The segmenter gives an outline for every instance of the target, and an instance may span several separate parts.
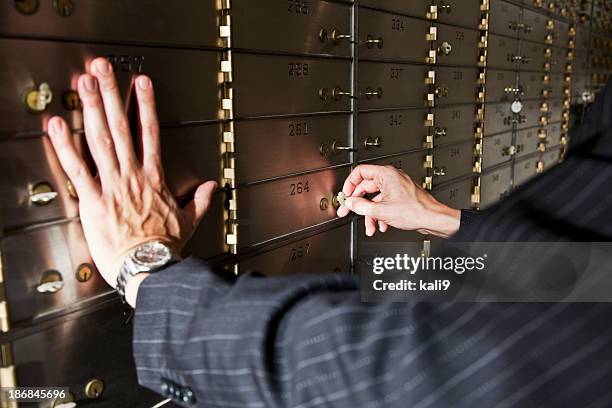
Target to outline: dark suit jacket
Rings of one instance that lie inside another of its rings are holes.
[[[186,406],[237,408],[292,407],[414,407],[612,407],[612,306],[604,304],[361,303],[357,277],[335,275],[274,278],[242,277],[231,284],[199,260],[189,259],[147,279],[140,289],[134,327],[134,356],[140,383],[157,392],[184,400]],[[462,228],[457,240],[609,240],[612,235],[612,129],[610,125],[612,94],[609,86],[602,93],[583,126],[573,132],[570,155],[565,162],[516,191],[508,198]]]

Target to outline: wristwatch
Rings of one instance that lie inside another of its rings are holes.
[[[116,290],[124,303],[126,303],[125,298],[125,287],[130,279],[140,273],[155,273],[172,264],[178,261],[178,257],[175,256],[170,248],[162,242],[156,241],[150,241],[139,246],[128,253],[121,267],[117,280]]]

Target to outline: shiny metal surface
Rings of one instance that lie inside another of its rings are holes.
[[[54,0],[39,0],[40,4],[35,13],[28,15],[21,14],[15,5],[16,1],[4,1],[0,3],[0,35],[23,36],[88,42],[93,41],[99,42],[186,46],[193,47],[219,47],[223,45],[218,34],[218,11],[216,1],[185,0],[180,7],[169,8],[169,4],[162,0],[145,0],[137,2],[128,2],[120,0],[88,1],[77,1],[69,16],[61,16],[53,6]],[[159,15],[165,15],[169,18],[159,19]]]
[[[537,174],[537,168],[539,160],[539,155],[537,154],[515,162],[513,167],[514,179],[514,187],[518,187],[523,184],[535,177]]]
[[[552,45],[559,47],[567,48],[569,43],[569,33],[570,25],[566,22],[555,20],[554,23],[554,28],[551,33],[553,36]]]
[[[521,94],[516,92],[516,73],[512,71],[493,69],[488,70],[487,78],[486,101],[488,103],[511,102],[518,98]]]
[[[221,145],[223,126],[219,124],[208,124],[210,125],[187,126],[163,128],[160,135],[162,160],[164,165],[165,179],[171,191],[175,196],[182,197],[194,192],[197,187],[205,181],[212,180],[220,183],[222,178]]]
[[[213,196],[208,210],[198,228],[184,250],[184,256],[193,255],[205,259],[211,259],[227,253],[229,249],[226,243],[225,230],[225,220],[227,216],[226,204],[227,200],[226,194],[222,191],[218,191]]]
[[[413,150],[422,149],[430,132],[426,125],[428,110],[422,109],[406,109],[401,110],[369,112],[358,115],[358,128],[357,147],[359,160],[366,160],[382,156]],[[381,142],[379,146],[374,143],[377,139]]]
[[[482,0],[434,0],[433,4],[437,6],[438,10],[437,21],[447,24],[472,28],[477,29],[481,21],[481,6]]]
[[[562,128],[562,122],[555,122],[557,123],[552,123],[547,126],[546,149],[552,149],[562,144],[562,139],[563,135]]]
[[[548,85],[544,85],[544,88],[548,90],[549,96],[551,98],[562,98],[564,95],[564,88],[567,84],[566,79],[566,74],[560,73],[548,73],[549,79]],[[568,79],[571,76],[567,75]]]
[[[552,47],[546,45],[541,43],[522,41],[521,44],[521,56],[524,58],[521,62],[521,70],[541,72],[544,70],[547,59],[546,58],[546,53],[549,48],[552,52]]]
[[[508,195],[511,187],[512,165],[509,165],[490,172],[486,173],[481,176],[481,185],[480,208],[483,209],[491,205],[496,203]]]
[[[537,152],[540,144],[539,131],[540,128],[528,128],[530,129],[521,130],[517,132],[516,137],[516,158],[527,156]]]
[[[512,132],[508,132],[493,136],[485,137],[483,140],[482,167],[484,169],[506,162],[511,161],[514,154],[514,148],[512,137],[513,137]]]
[[[231,6],[232,46],[237,49],[255,50],[304,54],[314,54],[347,57],[351,55],[350,42],[352,38],[351,9],[350,5],[326,0],[318,0],[282,2],[272,3],[261,0],[233,0]],[[347,38],[337,38],[338,35],[350,36]]]
[[[511,102],[504,102],[485,105],[485,114],[484,131],[485,135],[490,135],[511,130],[513,122],[516,119],[511,110]]]
[[[43,136],[31,138],[0,140],[0,225],[6,230],[41,222],[78,216],[78,202],[70,196],[67,184],[68,180],[63,171],[48,138]],[[40,183],[46,183],[59,195],[46,204],[37,204],[32,200],[34,187]],[[84,137],[75,134],[74,139],[84,144]]]
[[[526,28],[520,31],[520,35],[522,39],[544,43],[549,32],[547,29],[547,24],[548,18],[544,15],[525,8],[523,10],[522,21]]]
[[[361,111],[373,109],[392,108],[407,108],[412,107],[421,108],[425,106],[428,87],[425,82],[429,71],[429,67],[416,65],[370,62],[360,61],[358,66],[359,102],[359,107]]]
[[[436,50],[437,60],[437,65],[468,66],[478,66],[480,61],[480,52],[479,43],[481,39],[481,35],[479,31],[442,24],[437,24],[437,40],[434,44],[434,50]],[[444,49],[445,45],[449,45],[452,50],[447,54]]]
[[[479,71],[477,68],[457,67],[436,67],[434,71],[436,76],[436,83],[434,87],[436,91],[442,91],[441,93],[436,92],[435,103],[436,106],[446,106],[463,103],[474,103],[477,99],[477,84],[479,76]]]
[[[5,287],[9,309],[9,319],[13,324],[28,321],[68,306],[82,300],[111,290],[96,271],[87,282],[80,282],[76,276],[78,267],[83,264],[93,265],[79,221],[71,221],[4,236],[0,242],[0,249],[2,253]],[[54,293],[41,293],[36,289],[47,271],[57,271],[61,276],[64,285]]]
[[[470,209],[473,207],[472,200],[473,185],[474,181],[471,177],[455,183],[445,185],[434,189],[432,193],[437,200],[455,209]]]
[[[160,120],[161,124],[220,119],[219,87],[220,53],[213,51],[203,51],[157,48],[110,46],[72,43],[0,39],[0,134],[30,133],[43,131],[50,116],[58,113],[66,118],[74,129],[82,129],[82,116],[79,110],[63,103],[62,96],[76,87],[78,76],[85,71],[86,63],[98,56],[107,56],[114,63],[120,89],[126,102],[133,101],[132,80],[138,73],[146,73],[154,79]],[[23,103],[24,92],[46,82],[54,95],[45,112],[35,114],[28,111]],[[40,61],[61,61],[61,64],[45,63]],[[194,89],[198,89],[196,101],[194,99]]]
[[[246,259],[241,259],[238,263],[239,273],[255,272],[267,276],[325,273],[350,273],[351,261],[351,232],[350,223],[345,225],[302,239]]]
[[[238,121],[234,123],[235,143],[234,163],[237,183],[244,184],[321,168],[336,165],[350,163],[350,151],[333,151],[334,145],[350,146],[351,141],[350,132],[351,119],[350,115],[341,115],[309,116],[291,118]]]
[[[543,97],[542,92],[544,88],[543,83],[543,74],[540,72],[529,72],[525,71],[519,73],[519,88],[521,88],[522,94],[521,100],[540,99]]]
[[[359,0],[359,5],[381,10],[393,12],[422,18],[426,17],[431,1],[432,0],[414,0],[410,1],[400,0]]]
[[[475,163],[474,152],[474,141],[468,141],[457,144],[434,149],[433,154],[434,186],[442,184],[459,177],[471,174]],[[438,176],[436,173],[440,173]]]
[[[122,316],[123,307],[118,303],[85,316],[68,316],[36,332],[12,342],[12,347],[17,376],[17,384],[24,387],[68,387],[70,392],[74,394],[77,405],[98,408],[149,408],[164,398],[138,385],[133,361],[131,341],[132,335],[132,326],[124,324]],[[95,378],[104,380],[104,391],[98,398],[87,398],[85,389],[88,382]],[[51,401],[35,405],[41,408],[51,408]]]
[[[430,43],[425,39],[429,33],[431,25],[429,21],[421,20],[393,13],[378,11],[360,7],[358,11],[359,37],[359,58],[365,60],[376,60],[383,61],[424,63],[430,49]],[[406,44],[412,44],[407,48]]]
[[[330,221],[336,218],[336,209],[332,204],[332,198],[341,190],[345,179],[349,173],[350,169],[346,167],[338,169],[322,171],[254,185],[245,186],[237,191],[237,198],[240,208],[238,215],[238,231],[239,249],[244,248]],[[322,202],[328,203],[325,207]]]
[[[435,125],[432,130],[434,137],[434,146],[438,146],[466,140],[473,140],[476,126],[477,105],[458,105],[444,108],[436,108],[433,110],[435,117]]]
[[[555,72],[560,73],[567,71],[567,66],[569,61],[568,54],[568,50],[565,48],[555,47],[551,47],[552,56],[550,62],[550,68],[551,72]]]
[[[517,32],[516,24],[519,23],[520,15],[520,7],[500,0],[496,1],[489,1],[489,31],[492,33],[505,35],[509,37],[517,37],[518,33]]]
[[[548,123],[555,122],[559,122],[564,120],[563,114],[564,112],[564,99],[549,99],[548,102],[548,111],[546,114],[548,118]]]
[[[351,93],[351,61],[331,59],[235,53],[233,57],[234,79],[233,77],[234,114],[236,118],[289,114],[340,111],[351,111],[350,96],[339,94],[334,98],[333,91]],[[261,102],[265,97],[265,103]]]
[[[490,34],[488,41],[488,51],[487,64],[490,68],[514,70],[518,66],[515,57],[519,56],[519,41],[516,39],[493,34]]]
[[[385,166],[390,165],[405,172],[414,182],[420,185],[424,182],[428,174],[427,160],[428,158],[428,151],[418,151],[420,152],[409,153],[401,155],[397,155],[379,159],[367,162],[370,164],[381,165]]]

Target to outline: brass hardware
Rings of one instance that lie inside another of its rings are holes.
[[[63,278],[60,272],[56,270],[46,270],[43,274],[36,289],[40,293],[55,293],[62,289],[64,285]]]
[[[536,174],[540,174],[544,172],[545,167],[544,166],[544,162],[541,161],[537,163],[536,172]]]
[[[330,147],[326,144],[321,144],[319,148],[319,151],[322,156],[325,156],[329,155],[330,151]]]
[[[443,137],[447,136],[447,128],[445,127],[436,127],[434,131],[434,135],[436,138]]]
[[[433,184],[433,178],[429,176],[426,176],[422,184],[422,188],[426,189],[427,190],[432,190]]]
[[[504,92],[510,94],[517,94],[522,93],[522,89],[520,87],[516,88],[512,87],[506,87],[505,89],[504,87]]]
[[[439,55],[445,55],[447,56],[451,54],[452,50],[452,45],[448,42],[444,41],[437,49],[438,56]]]
[[[383,141],[382,137],[377,137],[373,139],[368,137],[367,137],[364,142],[364,143],[366,150],[372,147],[381,147],[382,145],[382,141]]]
[[[66,182],[66,186],[68,193],[71,198],[79,200],[78,199],[78,194],[74,185],[71,181],[71,180],[68,179]]]
[[[87,263],[82,263],[84,264],[79,265],[75,274],[77,281],[81,282],[82,283],[86,282],[90,280],[94,273],[94,268],[91,264]]]
[[[440,3],[437,7],[439,12],[446,12],[447,14],[451,14],[452,12],[452,6],[449,4],[445,4],[444,2],[440,2]]]
[[[318,36],[319,40],[324,43],[328,41],[329,38],[327,30],[324,28],[320,30]]]
[[[439,167],[441,168],[436,167],[433,171],[433,175],[437,177],[441,177],[446,176],[446,171],[445,167]]]
[[[332,97],[335,101],[339,101],[343,96],[347,96],[350,98],[352,98],[353,97],[351,93],[349,92],[345,92],[339,87],[335,87],[332,91],[331,95]]]
[[[53,96],[50,86],[46,83],[41,83],[38,88],[33,88],[27,91],[25,95],[24,100],[27,110],[33,113],[39,113],[45,111],[52,100]]]
[[[423,167],[426,168],[433,168],[433,155],[428,155],[424,157]]]
[[[502,149],[502,156],[514,156],[516,153],[516,147],[514,146],[507,146]]]
[[[552,30],[556,27],[555,26],[554,20],[548,20],[546,25],[546,29],[548,30]]]
[[[435,27],[430,27],[429,33],[426,36],[426,41],[436,41],[437,39],[437,28]]]
[[[337,154],[344,151],[350,152],[354,152],[357,150],[356,149],[346,146],[345,146],[339,141],[334,141],[331,146],[331,150],[333,154]]]
[[[435,90],[435,96],[439,98],[448,96],[449,92],[448,88],[444,87],[437,87]]]
[[[348,198],[344,192],[339,192],[334,198],[337,202],[338,203],[338,207],[344,205],[346,201],[347,197]]]
[[[365,41],[367,49],[371,49],[375,43],[379,49],[382,49],[384,45],[384,41],[382,37],[380,37],[376,38],[370,35],[368,35],[366,41]]]
[[[428,71],[427,77],[425,79],[425,84],[427,85],[431,85],[435,84],[435,71]]]
[[[367,87],[366,90],[367,91],[363,94],[365,95],[367,99],[371,99],[372,96],[376,96],[380,99],[383,95],[383,89],[379,87],[375,92],[371,87]]]
[[[327,100],[329,97],[329,92],[328,88],[320,88],[318,94],[319,92],[319,96],[323,101],[327,101]]]
[[[63,17],[67,17],[71,15],[72,14],[74,9],[74,5],[73,0],[54,0],[53,2],[53,6],[57,13],[59,15]]]
[[[52,186],[46,182],[40,182],[32,187],[30,190],[30,202],[37,205],[46,205],[53,201],[58,195],[58,193],[54,191]]]
[[[326,198],[322,198],[320,201],[320,210],[322,211],[326,211],[329,207],[329,200]]]
[[[425,127],[433,127],[435,122],[435,115],[432,113],[428,113],[425,122]]]
[[[39,6],[39,0],[14,0],[14,3],[17,10],[21,13],[26,15],[30,15],[35,13],[38,10]]]
[[[94,399],[100,397],[104,391],[105,387],[103,380],[95,378],[88,382],[85,386],[85,396],[90,399]]]
[[[81,102],[79,96],[77,92],[73,90],[67,90],[62,96],[62,104],[66,110],[72,111],[81,109]]]
[[[334,44],[339,45],[343,39],[349,39],[349,40],[353,37],[349,34],[342,34],[338,31],[335,28],[332,32],[332,42],[333,40]]]
[[[335,210],[336,209],[340,208],[341,204],[339,199],[338,196],[333,196],[332,199],[332,206]]]
[[[424,148],[430,149],[434,148],[434,136],[430,135],[427,135],[425,138],[423,145]]]
[[[437,20],[438,18],[437,6],[433,5],[434,6],[430,6],[428,11],[426,14],[426,18],[429,20]]]

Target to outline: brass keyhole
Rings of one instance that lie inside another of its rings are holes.
[[[55,11],[56,9],[57,14],[63,17],[67,17],[71,15],[73,12],[74,8],[74,4],[72,0],[54,0],[53,4]]]
[[[58,195],[58,193],[54,191],[53,187],[49,183],[45,182],[41,182],[31,187],[30,192],[30,202],[37,205],[46,205],[52,202]]]
[[[323,29],[320,30],[319,33],[318,37],[321,42],[327,42],[329,37],[328,34],[327,30],[323,28]]]
[[[72,111],[81,109],[81,102],[79,96],[77,92],[73,90],[67,90],[62,96],[62,104],[66,110]]]
[[[38,10],[39,6],[39,0],[14,0],[15,7],[16,7],[19,12],[26,15],[30,15],[35,13]]]
[[[39,284],[36,288],[39,293],[52,294],[57,292],[62,289],[64,285],[63,278],[60,272],[56,270],[46,270],[43,274],[39,282]]]
[[[322,198],[320,201],[320,210],[322,211],[326,211],[329,207],[329,200],[326,198]]]
[[[105,386],[103,380],[96,378],[94,378],[87,383],[85,387],[85,394],[87,398],[92,399],[100,397],[104,391]]]
[[[47,83],[43,83],[37,88],[32,88],[26,91],[24,98],[24,102],[27,110],[33,113],[39,113],[45,111],[47,107],[51,102],[53,98],[53,94],[50,87]]]
[[[77,269],[76,274],[76,279],[80,282],[86,282],[92,278],[94,271],[93,265],[86,263],[80,265]]]

